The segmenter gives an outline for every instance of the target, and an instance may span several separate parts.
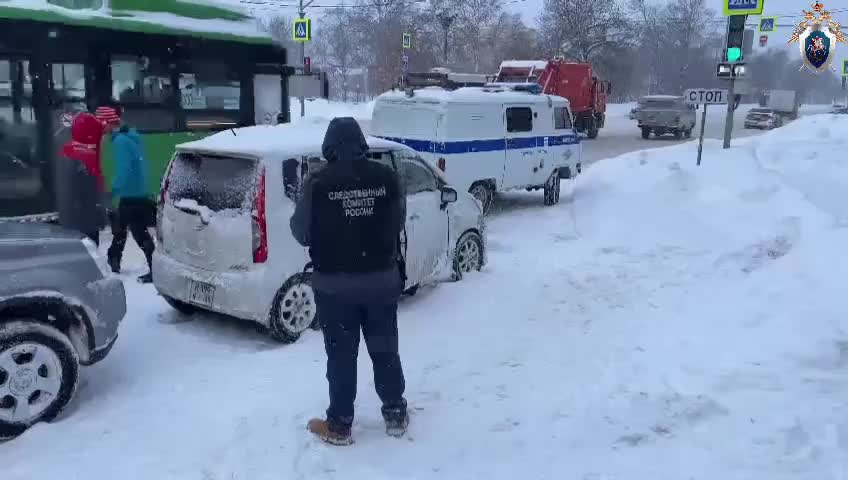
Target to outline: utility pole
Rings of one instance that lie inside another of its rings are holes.
[[[454,21],[456,17],[455,15],[451,15],[444,11],[439,17],[444,33],[443,53],[444,57],[444,67],[448,67],[448,40],[449,30]]]
[[[728,96],[727,109],[723,144],[723,148],[726,149],[730,148],[734,117],[735,91],[735,79],[731,78],[729,81]]]
[[[299,62],[303,73],[305,73],[305,42],[299,42],[299,53],[300,57]],[[314,0],[310,0],[305,5],[303,0],[299,0],[299,5],[298,14],[300,19],[305,18],[305,9],[314,2]],[[301,117],[305,117],[305,98],[301,96],[299,98]]]

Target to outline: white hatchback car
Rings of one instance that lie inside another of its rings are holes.
[[[328,121],[291,125],[250,127],[226,131],[178,147],[163,181],[157,224],[158,245],[153,260],[153,281],[158,292],[175,309],[187,315],[199,310],[212,311],[265,325],[273,338],[287,343],[295,341],[309,327],[317,328],[317,314],[310,282],[308,250],[297,243],[290,231],[289,222],[304,179],[322,166],[321,145]],[[369,158],[398,170],[407,193],[407,224],[401,240],[407,267],[406,293],[413,295],[419,285],[447,278],[460,279],[463,273],[480,269],[485,263],[484,221],[481,206],[470,194],[452,189],[440,172],[421,159],[413,150],[393,142],[368,136]]]

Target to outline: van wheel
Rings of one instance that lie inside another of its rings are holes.
[[[35,423],[43,421],[48,422],[57,417],[72,399],[79,381],[79,359],[67,336],[49,325],[24,321],[14,321],[0,326],[0,440],[10,439],[19,435]]]
[[[561,181],[558,170],[553,172],[544,186],[544,205],[549,206],[556,205],[560,199],[560,189]]]
[[[488,182],[478,182],[470,186],[469,193],[481,203],[484,215],[488,213],[493,203],[494,191]]]
[[[674,138],[678,140],[680,140],[683,136],[683,131],[679,129],[677,129],[673,131]]]
[[[644,139],[649,139],[650,135],[650,129],[646,127],[643,127],[641,130],[641,137]]]
[[[691,138],[693,129],[695,127],[690,127],[684,131],[685,138]]]
[[[283,343],[292,343],[298,340],[302,333],[308,329],[318,329],[318,315],[314,292],[312,288],[310,273],[298,273],[288,279],[276,294],[269,317],[269,332],[271,337]]]
[[[478,271],[482,269],[483,253],[483,241],[479,234],[473,231],[467,231],[458,240],[455,248],[453,260],[453,274],[455,280],[461,280],[464,274],[473,271]]]

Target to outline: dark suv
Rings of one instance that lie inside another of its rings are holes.
[[[117,338],[118,327],[126,312],[126,301],[123,283],[111,271],[93,243],[78,233],[47,223],[7,223],[0,223],[0,440],[15,437],[39,421],[50,421],[63,411],[74,395],[78,382],[79,366],[95,364],[106,356]]]

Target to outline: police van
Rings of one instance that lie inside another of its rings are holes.
[[[566,98],[539,94],[539,86],[535,84],[488,84],[482,87],[447,88],[436,86],[389,91],[379,96],[375,102],[369,133],[373,135],[409,146],[445,173],[453,186],[470,192],[489,211],[495,192],[515,189],[544,190],[544,203],[551,206],[559,202],[560,180],[575,177],[581,170],[582,144],[573,123],[569,102]]]

